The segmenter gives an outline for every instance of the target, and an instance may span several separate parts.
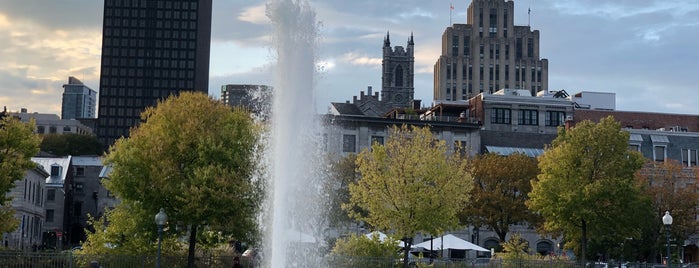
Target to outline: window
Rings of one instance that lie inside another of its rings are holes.
[[[664,146],[654,146],[653,154],[653,159],[658,162],[664,162],[666,157],[666,147]]]
[[[48,189],[47,192],[47,201],[55,201],[55,197],[56,191],[55,189]]]
[[[510,124],[511,122],[511,111],[510,109],[498,108],[493,108],[491,112],[491,123],[496,124]]]
[[[46,222],[53,222],[54,220],[54,210],[52,209],[47,209],[46,212]]]
[[[82,176],[86,175],[84,174],[85,172],[83,171],[85,171],[84,167],[76,167],[76,176]]]
[[[518,123],[520,125],[538,125],[538,111],[536,110],[519,110]]]
[[[77,192],[82,192],[83,190],[83,185],[84,187],[83,183],[79,182],[75,184],[76,193]]]
[[[373,143],[379,143],[377,144],[383,145],[384,143],[384,137],[382,136],[372,136],[371,139],[371,145],[375,144]]]
[[[51,166],[51,174],[49,174],[53,177],[54,176],[59,176],[60,174],[60,166],[54,165],[55,166]]]
[[[43,126],[38,126],[37,129],[37,133],[40,134],[44,134],[45,132],[45,127]]]
[[[559,126],[563,124],[565,116],[565,113],[560,111],[548,111],[546,112],[545,125],[548,126]]]
[[[454,141],[454,152],[460,154],[458,155],[464,156],[467,152],[467,145],[466,141],[462,141],[456,140],[458,141]]]
[[[640,145],[638,144],[630,144],[628,147],[629,150],[634,151],[640,151]]]
[[[343,135],[343,152],[356,152],[356,139],[355,135]]]
[[[696,167],[697,165],[697,154],[699,151],[695,149],[682,149],[682,165],[685,167]]]

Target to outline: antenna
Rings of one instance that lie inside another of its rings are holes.
[[[450,2],[450,15],[449,26],[450,26],[454,25],[452,23],[452,13],[454,9],[453,3]]]

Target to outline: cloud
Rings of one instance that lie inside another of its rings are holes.
[[[350,52],[345,54],[340,57],[341,61],[352,65],[359,66],[365,66],[376,67],[381,66],[382,62],[382,58],[374,58],[368,57],[359,53],[354,52]]]
[[[0,72],[2,79],[0,85],[0,95],[18,97],[15,101],[10,102],[14,107],[7,107],[11,109],[28,108],[29,110],[60,114],[60,102],[62,94],[62,84],[71,76],[78,77],[89,86],[94,89],[98,88],[97,82],[99,73],[101,43],[101,34],[99,30],[92,28],[86,28],[70,31],[38,23],[34,20],[21,18],[12,18],[8,24],[9,14],[0,14],[0,57],[3,63],[0,67]]]
[[[238,19],[243,22],[247,22],[255,24],[269,24],[270,22],[269,18],[267,17],[265,11],[267,6],[263,5],[258,5],[246,8],[239,14]]]

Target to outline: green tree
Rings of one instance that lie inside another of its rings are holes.
[[[543,230],[550,233],[563,235],[567,242],[566,246],[571,246],[585,263],[588,237],[600,240],[622,241],[627,237],[639,237],[639,218],[647,215],[641,211],[647,211],[649,204],[641,195],[640,189],[634,184],[634,173],[643,165],[643,159],[639,152],[628,150],[629,132],[622,131],[619,124],[610,116],[597,123],[582,121],[569,131],[560,127],[558,136],[539,158],[540,175],[533,181],[528,203],[529,208],[544,217]]]
[[[463,223],[479,227],[484,226],[493,230],[498,236],[501,241],[505,241],[510,225],[521,222],[527,222],[534,225],[539,221],[538,215],[531,213],[525,203],[531,190],[531,181],[535,179],[539,172],[536,159],[522,154],[514,154],[506,156],[490,153],[475,157],[469,167],[474,180],[474,186],[470,192],[471,200],[461,213],[461,219]]]
[[[699,181],[697,181],[697,170],[693,168],[685,168],[676,161],[668,159],[665,163],[649,162],[640,170],[636,174],[639,186],[643,188],[643,192],[652,202],[652,213],[646,220],[649,227],[644,237],[650,238],[649,245],[655,245],[651,251],[651,258],[656,256],[657,245],[665,245],[665,231],[661,219],[665,211],[669,211],[674,219],[671,228],[671,236],[678,241],[685,241],[691,235],[697,232],[699,225],[695,218],[698,212],[699,202]]]
[[[101,155],[104,153],[102,145],[95,136],[72,133],[68,133],[64,134],[47,134],[43,135],[40,147],[41,151],[47,152],[51,154],[59,156],[74,155]]]
[[[350,199],[349,185],[358,181],[359,175],[356,170],[356,154],[350,154],[344,157],[329,157],[327,171],[326,173],[328,176],[323,185],[325,193],[328,197],[325,202],[328,202],[327,208],[327,217],[331,227],[335,227],[349,223],[351,220],[347,212],[342,209],[342,204],[348,203]]]
[[[117,140],[106,157],[106,164],[114,167],[105,186],[128,205],[138,204],[139,208],[150,212],[149,220],[163,207],[171,220],[181,226],[190,226],[188,267],[193,267],[197,230],[203,226],[230,234],[238,240],[251,242],[257,230],[255,217],[261,195],[260,183],[254,184],[253,176],[257,169],[256,149],[259,136],[259,129],[246,111],[231,108],[201,93],[182,92],[179,96],[173,96],[146,110],[142,115],[144,122],[132,130],[130,137]]]
[[[38,153],[39,149],[40,137],[33,133],[35,125],[33,120],[28,123],[24,123],[11,116],[5,116],[0,118],[0,194],[0,233],[4,233],[9,232],[17,228],[18,223],[14,216],[14,212],[10,206],[11,198],[6,195],[14,187],[16,181],[22,179],[26,172],[36,164],[31,161],[31,157]]]
[[[361,179],[356,183],[350,185],[350,203],[343,205],[353,218],[364,221],[380,230],[391,233],[405,240],[404,256],[408,256],[412,237],[418,233],[439,234],[458,226],[458,213],[468,200],[468,192],[472,186],[471,176],[466,172],[467,161],[457,154],[448,155],[445,141],[436,141],[428,127],[409,127],[405,126],[392,128],[385,145],[375,144],[368,150],[364,150],[357,156],[357,164]],[[353,209],[355,206],[367,212],[366,215]],[[408,258],[404,258],[404,267],[408,266]]]
[[[385,259],[392,263],[399,255],[397,251],[399,241],[392,239],[389,237],[382,242],[377,232],[368,237],[364,235],[357,235],[353,234],[348,237],[338,239],[335,244],[331,253],[334,258],[338,258],[342,263],[342,265],[348,265],[351,267],[371,267],[367,262],[376,262],[377,259]],[[385,265],[378,264],[378,267],[385,267]]]

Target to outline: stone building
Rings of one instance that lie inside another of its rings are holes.
[[[442,45],[441,54],[434,66],[434,100],[467,100],[481,93],[492,93],[504,88],[525,89],[530,91],[534,96],[538,91],[548,91],[548,60],[540,58],[539,47],[539,39],[540,35],[538,30],[531,30],[531,26],[514,26],[514,2],[503,0],[473,0],[467,9],[467,24],[454,24],[446,29],[442,36]]]
[[[367,92],[362,91],[359,98],[354,96],[352,102],[348,101],[344,102],[334,102],[330,104],[330,112],[333,114],[347,114],[362,115],[374,117],[382,117],[390,110],[394,108],[401,108],[420,109],[420,100],[414,100],[414,39],[412,35],[409,38],[406,47],[398,46],[391,48],[390,33],[384,38],[382,68],[382,88],[380,92],[373,92],[371,86],[367,87]]]
[[[67,248],[70,235],[68,226],[68,220],[72,218],[73,213],[71,204],[73,198],[71,193],[73,173],[71,172],[71,156],[63,157],[31,157],[33,161],[49,175],[45,179],[46,194],[45,197],[45,223],[43,226],[43,245],[49,248],[53,248],[60,249]]]
[[[3,234],[3,247],[8,249],[21,250],[30,250],[35,249],[42,244],[42,233],[45,223],[44,197],[46,192],[45,180],[49,175],[42,167],[37,167],[27,171],[22,179],[15,182],[15,187],[12,188],[8,196],[12,198],[11,207],[15,212],[15,216],[19,223],[19,227],[15,231]]]

